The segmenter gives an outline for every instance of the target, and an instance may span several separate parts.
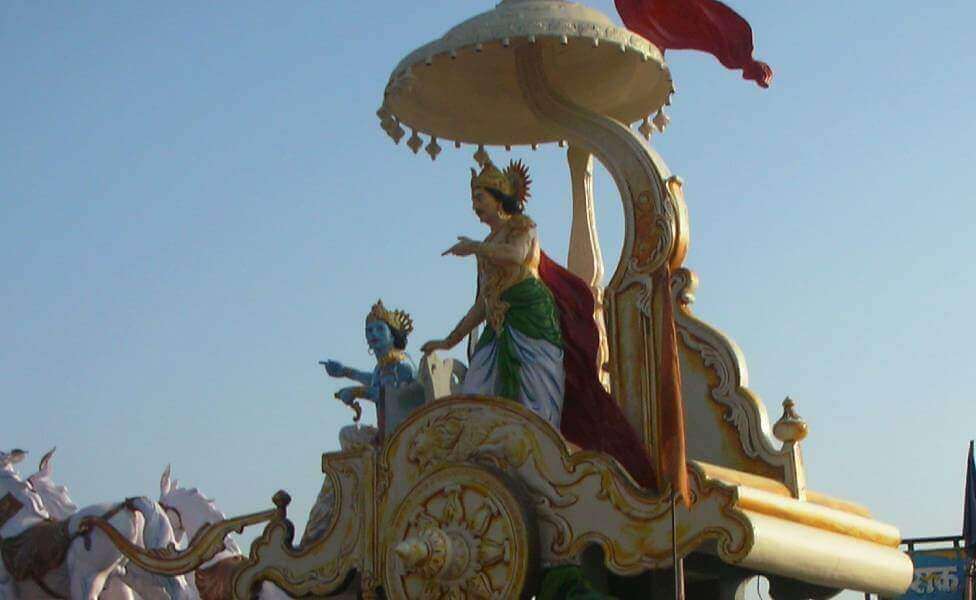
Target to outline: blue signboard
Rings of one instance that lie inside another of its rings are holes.
[[[909,589],[899,600],[963,600],[966,581],[966,554],[961,547],[935,550],[917,550],[909,553],[914,565],[914,577]]]

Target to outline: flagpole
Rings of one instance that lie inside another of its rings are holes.
[[[974,600],[974,576],[976,569],[976,563],[972,557],[967,557],[965,600]]]
[[[672,491],[671,498],[671,513],[672,535],[672,554],[674,570],[674,600],[685,600],[684,580],[683,559],[678,558],[676,518],[676,507],[678,495],[675,491]],[[972,600],[971,598],[966,600]]]
[[[974,459],[974,441],[970,440],[967,460],[964,511],[963,538],[964,554],[966,558],[966,584],[964,596],[965,600],[974,600],[974,588],[976,576],[976,539],[976,513],[976,488],[976,459]]]

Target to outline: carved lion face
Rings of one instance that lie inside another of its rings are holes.
[[[461,419],[447,415],[433,421],[421,430],[414,438],[409,447],[407,457],[409,461],[418,464],[422,469],[439,459],[443,459],[454,449],[457,444],[463,429]]]

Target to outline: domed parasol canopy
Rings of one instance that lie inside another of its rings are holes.
[[[645,119],[645,136],[650,133],[646,118],[667,103],[674,86],[660,50],[644,38],[613,23],[604,13],[564,0],[503,0],[497,7],[461,23],[440,38],[413,51],[396,66],[386,88],[382,107],[378,112],[383,128],[397,143],[406,133],[405,127],[414,131],[407,143],[415,153],[424,145],[419,133],[432,137],[426,151],[435,159],[440,150],[438,139],[470,144],[508,146],[531,145],[562,141],[563,135],[548,119],[540,119],[521,81],[515,52],[528,44],[538,50],[545,79],[555,93],[592,112],[627,124]]]

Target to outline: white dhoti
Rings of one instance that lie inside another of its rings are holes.
[[[563,349],[549,341],[528,337],[506,324],[505,328],[510,340],[514,356],[519,364],[519,380],[518,401],[550,423],[554,428],[559,429],[565,386],[565,378]],[[500,395],[498,359],[499,336],[478,349],[472,359],[461,389],[462,394],[493,396]]]

